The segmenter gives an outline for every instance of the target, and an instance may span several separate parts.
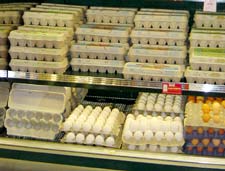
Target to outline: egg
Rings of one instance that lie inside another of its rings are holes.
[[[181,110],[180,105],[175,105],[177,104],[173,105],[173,111],[176,113],[180,113]]]
[[[120,112],[118,108],[115,108],[111,111],[114,113],[115,113],[119,114]]]
[[[136,146],[134,145],[130,145],[132,144],[128,145],[128,149],[131,150],[135,150],[136,148]]]
[[[127,120],[128,118],[135,119],[134,115],[132,114],[128,114],[127,116]]]
[[[202,111],[205,113],[209,113],[210,111],[210,106],[207,104],[203,104],[202,107]]]
[[[221,111],[221,105],[217,102],[215,101],[212,106],[213,113],[215,114],[219,114]]]
[[[88,134],[85,140],[85,143],[88,144],[93,144],[95,139],[95,136],[92,134]]]
[[[93,132],[98,133],[100,133],[102,129],[102,125],[96,124],[95,123],[92,129],[93,129]]]
[[[72,128],[73,124],[71,121],[67,121],[63,123],[63,131],[68,131]]]
[[[140,131],[136,131],[134,134],[134,138],[138,141],[140,141],[143,137],[143,133]]]
[[[224,99],[221,103],[221,104],[223,107],[224,109],[225,107],[225,101]]]
[[[84,110],[84,106],[82,105],[78,105],[77,109],[80,109],[80,111]]]
[[[160,100],[162,99],[158,100],[157,100],[156,104],[158,104],[162,106],[164,105],[164,100]]]
[[[204,113],[202,116],[202,120],[205,122],[209,122],[211,118],[210,114],[208,113]]]
[[[92,109],[94,108],[90,105],[86,106],[85,109],[88,109],[90,111],[94,110]]]
[[[179,142],[183,140],[183,134],[179,132],[176,132],[175,135],[175,139]]]
[[[167,131],[166,130],[165,135],[166,140],[170,142],[171,141],[174,139],[174,135],[171,131]]]
[[[69,132],[66,136],[66,142],[72,143],[75,142],[75,134],[73,132]]]
[[[164,135],[165,134],[161,131],[157,131],[155,134],[155,137],[157,141],[161,141],[163,139]]]
[[[102,110],[103,109],[99,106],[97,106],[97,108],[96,106],[94,110],[100,113]]]
[[[161,105],[158,103],[157,102],[154,106],[154,109],[159,112],[160,111],[162,111],[162,105]]]
[[[89,122],[85,122],[83,125],[83,131],[85,132],[89,132],[91,130],[92,126]]]
[[[150,130],[146,130],[144,133],[144,137],[146,141],[150,141],[153,137],[154,136],[152,131]]]
[[[138,130],[138,125],[139,127],[138,121],[134,120],[131,122],[130,123],[129,129],[133,132],[136,132],[134,131]]]
[[[104,136],[100,135],[97,135],[95,139],[95,144],[98,145],[104,145]]]
[[[147,149],[147,145],[139,145],[138,148],[139,150],[144,151]]]
[[[111,147],[115,145],[115,140],[113,136],[111,136],[107,138],[106,141],[106,145],[111,146]]]
[[[165,121],[172,121],[174,119],[170,116],[167,116],[165,119]]]
[[[144,110],[145,108],[145,104],[143,103],[138,103],[137,106],[138,110]]]
[[[72,129],[77,132],[78,131],[80,131],[82,127],[82,123],[80,122],[76,122],[75,124],[74,122]]]
[[[165,105],[164,110],[166,112],[171,112],[172,110],[172,106],[170,105]]]
[[[177,153],[179,150],[179,148],[175,146],[176,147],[170,147],[170,151],[173,153]]]
[[[168,148],[169,147],[164,146],[160,146],[159,150],[160,148],[160,152],[167,152]]]
[[[103,111],[106,111],[108,113],[112,112],[111,111],[110,107],[106,106],[107,107],[104,107]]]
[[[128,141],[133,138],[133,133],[129,130],[125,130],[123,134],[123,136],[126,142],[127,141]]]
[[[112,132],[112,126],[107,124],[105,125],[104,126],[102,130],[103,133],[108,135],[109,134]]]
[[[149,145],[149,147],[150,151],[155,152],[158,150],[158,149],[157,145]]]
[[[80,144],[82,144],[83,143],[85,138],[84,134],[80,133],[79,132],[76,136],[76,142]]]
[[[152,111],[154,106],[153,103],[147,103],[146,108],[147,111]]]

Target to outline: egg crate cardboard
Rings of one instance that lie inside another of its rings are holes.
[[[184,134],[185,140],[189,140],[196,139],[200,140],[200,141],[204,139],[210,139],[208,140],[216,139],[225,140],[225,134],[219,134],[218,131],[220,129],[215,128],[213,133],[211,134],[207,132],[207,129],[209,128],[203,127],[203,131],[204,130],[202,134],[198,133],[197,130],[198,127],[193,127],[193,132],[190,134],[186,132],[188,131],[184,131]],[[184,126],[184,130],[186,129]]]
[[[213,84],[224,85],[225,83],[225,72],[210,71],[194,70],[190,67],[187,67],[186,72],[185,70],[184,76],[185,76],[188,83],[192,83],[209,84]]]
[[[0,24],[19,24],[21,21],[21,12],[17,11],[5,11],[8,9],[4,9],[4,11],[1,11],[2,8],[0,8]]]
[[[0,44],[0,58],[7,58],[8,56],[8,47],[3,45],[2,47]]]
[[[175,46],[185,46],[186,44],[187,34],[186,32],[174,31],[169,31],[155,30],[137,29],[133,29],[130,35],[131,39],[131,42],[134,44],[139,44],[154,45],[158,45]]]
[[[66,46],[60,49],[56,49],[40,48],[23,47],[17,46],[11,46],[9,50],[9,53],[11,57],[11,59],[31,60],[43,61],[54,62],[62,62],[67,56],[68,51],[68,47]]]
[[[142,45],[137,45],[135,44],[130,48],[128,53],[127,60],[128,62],[132,62],[151,63],[172,64],[184,65],[186,62],[187,51],[185,46],[181,47],[176,46],[174,47],[166,46],[168,47],[162,46],[154,46],[146,45],[148,46]]]

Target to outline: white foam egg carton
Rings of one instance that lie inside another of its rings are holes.
[[[184,46],[186,45],[186,41],[187,33],[178,31],[169,31],[155,30],[137,29],[133,29],[130,35],[132,43],[135,44],[142,44],[157,45],[161,45],[178,46]]]
[[[125,62],[123,61],[114,60],[110,60],[92,59],[87,59],[77,58],[73,58],[71,61],[70,65],[72,66],[73,71],[77,71],[86,72],[88,71],[93,72],[98,72],[102,73],[106,72],[111,73],[122,73]]]
[[[7,58],[0,58],[0,70],[5,70],[8,64],[7,60],[5,59]]]
[[[11,46],[9,50],[9,53],[11,57],[11,59],[16,59],[29,60],[46,61],[60,62],[64,60],[67,56],[68,51],[68,47],[66,46],[60,49],[55,49],[39,48],[25,47],[15,46]]]
[[[6,29],[0,29],[0,46],[3,45],[7,45],[8,40],[8,36],[10,32],[10,30]]]
[[[217,13],[213,12],[214,13],[210,12],[196,11],[194,16],[194,20],[197,28],[208,28],[221,29],[225,29],[225,12],[215,12]]]
[[[17,11],[1,11],[0,9],[0,24],[19,24],[21,20],[21,12]]]
[[[210,71],[194,70],[190,68],[192,67],[187,67],[185,74],[184,74],[187,80],[187,82],[191,83],[195,83],[206,84],[204,83],[211,84],[217,84],[221,85],[225,84],[225,72]]]
[[[75,23],[74,22],[74,15],[72,14],[70,14],[54,13],[42,12],[26,11],[23,16],[23,18],[25,25],[37,25],[48,26],[46,25],[52,26],[67,27],[71,27],[73,28]]]
[[[9,37],[8,37],[10,41],[11,46],[21,46],[25,47],[26,46],[30,47],[47,48],[54,48],[58,49],[63,47],[66,45],[67,41],[65,36],[63,33],[47,32],[42,31],[36,32],[38,31],[19,30],[13,30],[15,31],[11,31]]]
[[[225,48],[191,48],[189,53],[190,55],[190,59],[189,59],[191,67],[194,70],[199,70],[212,71],[216,71],[225,72]]]
[[[138,45],[134,44],[129,50],[127,59],[129,62],[133,62],[152,63],[159,63],[164,64],[162,63],[169,64],[178,64],[180,65],[185,64],[186,60],[187,53],[187,49],[186,46],[156,46],[142,45]]]
[[[219,30],[214,30],[196,29],[192,29],[191,33],[189,38],[191,47],[203,47],[220,48],[225,48],[225,31]]]
[[[76,31],[77,39],[79,41],[98,42],[119,43],[128,43],[129,38],[130,28],[126,27],[113,26],[101,25],[96,25],[87,24],[79,26]]]
[[[7,58],[8,56],[8,47],[4,45],[2,47],[0,44],[0,58]]]
[[[152,114],[152,112],[164,113],[168,113],[181,114],[184,112],[184,97],[183,97],[180,95],[171,95],[152,93],[148,93],[141,92],[138,96],[133,107],[133,113],[136,115],[141,114],[141,113],[146,115],[148,114]]]
[[[73,5],[69,4],[68,6],[68,4],[64,4],[50,3],[41,3],[41,5],[53,7],[52,6],[58,7],[73,8],[80,8],[84,10],[85,11],[86,11],[88,7],[87,6],[77,5]]]
[[[43,73],[47,73],[54,74],[54,73],[59,74],[63,74],[66,70],[67,69],[69,64],[68,65],[68,60],[66,57],[63,61],[59,62],[40,61],[26,60],[16,59],[12,59],[9,64],[9,65],[13,71],[33,72]]]
[[[97,59],[101,59],[118,60],[124,60],[125,56],[127,52],[125,48],[126,47],[119,46],[105,45],[107,46],[90,45],[80,44],[76,44],[72,46],[70,50],[71,56],[74,58],[84,58]]]
[[[135,116],[133,114],[129,114],[126,119],[123,131],[122,138],[123,143],[127,144],[138,145],[145,145],[147,144],[165,146],[181,146],[184,144],[183,129],[183,123],[181,119],[182,118],[177,117],[173,118],[169,116],[165,118],[164,118],[160,116],[155,117],[149,116],[145,116],[141,115]]]
[[[225,129],[225,123],[224,125],[225,117],[224,119],[225,113],[225,108],[221,106],[220,107],[220,113],[218,114],[219,118],[220,118],[218,122],[214,122],[213,118],[214,114],[212,109],[209,114],[210,116],[210,118],[208,122],[204,122],[202,118],[203,114],[202,107],[202,103],[196,103],[188,102],[186,105],[185,109],[185,113],[184,126],[202,127],[207,128],[211,127],[212,128],[218,128]]]
[[[129,62],[128,62],[124,65],[123,74],[125,79],[145,80],[146,81],[161,81],[176,82],[180,82],[180,81],[183,77],[184,67],[183,65],[179,65],[163,64],[143,63]]]
[[[159,13],[165,14],[165,13],[169,15],[171,14],[175,14],[186,15],[189,19],[190,13],[189,15],[189,11],[185,10],[181,10],[167,9],[161,9],[147,8],[141,8],[139,12],[149,12],[159,14],[157,13],[161,14]]]

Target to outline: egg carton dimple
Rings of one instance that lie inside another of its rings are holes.
[[[129,49],[128,56],[128,61],[131,62],[151,63],[159,63],[164,64],[162,63],[169,64],[185,64],[186,59],[187,51],[185,46],[181,47],[175,46],[176,47],[167,46],[169,47],[159,46],[150,46],[138,45],[134,45]]]
[[[124,61],[110,60],[103,60],[97,59],[99,60],[93,59],[89,59],[73,58],[70,64],[71,64],[73,71],[90,72],[110,73],[122,73],[123,68],[125,63]]]
[[[182,65],[176,65],[164,64],[140,63],[132,62],[128,62],[124,65],[123,74],[125,79],[143,80],[146,81],[159,81],[176,82],[180,82],[183,77],[184,66]]]
[[[19,24],[21,20],[21,12],[17,11],[1,11],[0,9],[0,24]]]
[[[133,29],[130,35],[132,43],[135,44],[159,45],[176,46],[184,46],[186,45],[186,41],[187,33],[178,31],[165,31],[153,30],[137,29]]]
[[[209,84],[213,84],[224,85],[225,83],[225,72],[208,71],[204,71],[194,70],[193,71],[191,67],[187,67],[185,74],[184,74],[187,80],[187,82],[192,83]]]

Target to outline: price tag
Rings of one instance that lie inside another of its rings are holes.
[[[178,83],[171,83],[163,82],[162,85],[162,93],[167,94],[172,94],[181,95],[182,93],[182,84]]]
[[[214,12],[218,11],[217,10],[217,1],[215,0],[204,0],[204,4],[203,11]]]

